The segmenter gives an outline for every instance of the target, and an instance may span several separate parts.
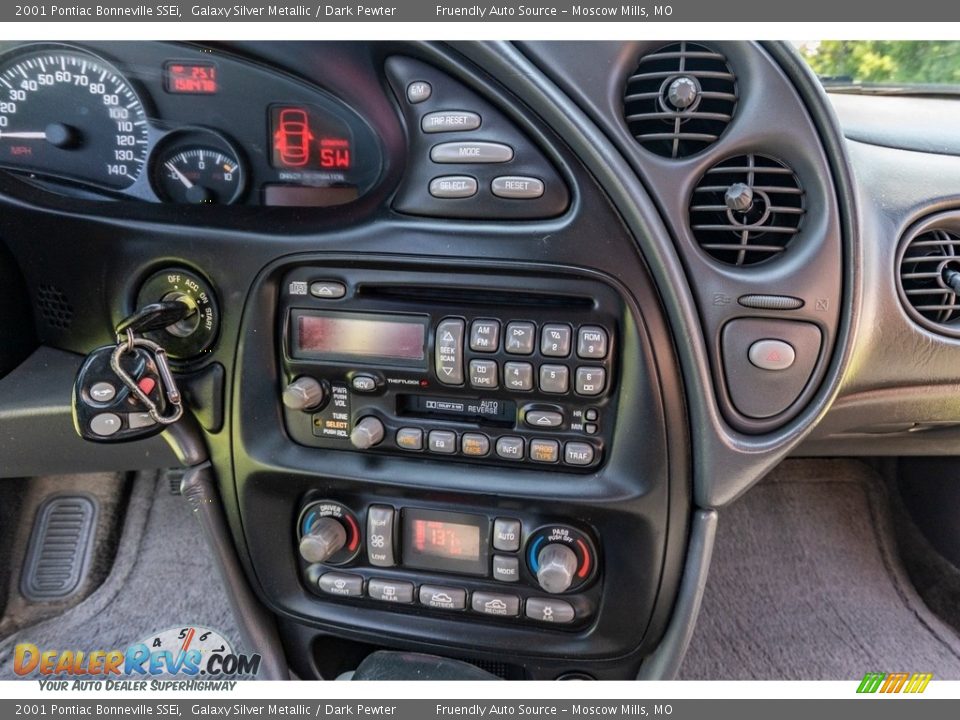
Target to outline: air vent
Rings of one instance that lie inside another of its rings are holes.
[[[724,56],[702,45],[685,42],[664,47],[641,58],[635,73],[626,82],[624,101],[625,119],[630,130],[640,145],[657,154],[672,158],[688,157],[716,142],[732,119],[737,103],[737,81]]]
[[[691,230],[700,247],[712,257],[726,264],[740,266],[757,264],[783,253],[801,227],[805,211],[805,196],[798,179],[791,169],[776,159],[761,155],[745,155],[727,159],[707,171],[694,189],[690,209]]]
[[[898,273],[901,297],[912,317],[925,326],[938,332],[955,337],[960,337],[960,304],[957,293],[951,284],[960,289],[960,234],[940,228],[925,230],[907,239],[901,249],[898,265]]]

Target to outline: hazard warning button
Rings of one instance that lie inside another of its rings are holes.
[[[789,344],[781,340],[769,339],[764,339],[753,343],[749,348],[748,355],[750,362],[755,366],[764,370],[775,371],[781,371],[790,368],[796,360],[796,354],[794,348]]]

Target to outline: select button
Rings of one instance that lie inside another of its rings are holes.
[[[429,192],[433,197],[443,199],[451,199],[471,197],[477,193],[478,185],[476,178],[468,176],[443,176],[432,179],[429,186]]]

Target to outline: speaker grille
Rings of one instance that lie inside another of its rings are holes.
[[[67,329],[71,326],[74,312],[72,307],[66,295],[56,286],[48,284],[40,284],[37,290],[37,301],[40,314],[46,324],[57,329]]]

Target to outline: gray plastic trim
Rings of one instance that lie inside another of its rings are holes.
[[[676,677],[680,669],[694,631],[708,577],[718,522],[718,512],[701,510],[694,513],[691,524],[688,553],[680,586],[670,622],[660,644],[654,652],[645,659],[638,672],[637,680],[670,680]]]

